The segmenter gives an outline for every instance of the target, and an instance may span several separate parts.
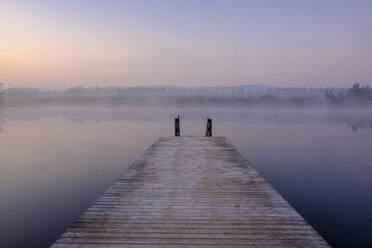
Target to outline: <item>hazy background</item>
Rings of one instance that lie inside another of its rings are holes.
[[[372,85],[372,70],[372,1],[240,1],[198,0],[176,1],[165,0],[105,1],[17,1],[0,0],[0,80],[6,88],[21,85],[27,87],[55,87],[121,85],[125,86],[164,84],[191,86],[207,85],[266,84],[274,86],[348,87],[357,80],[364,85]]]

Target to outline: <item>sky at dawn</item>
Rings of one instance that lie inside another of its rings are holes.
[[[0,0],[0,80],[6,88],[14,86],[64,88],[78,85],[89,86],[121,85],[125,86],[166,84],[179,86],[261,84],[274,86],[339,87],[348,87],[357,80],[363,85],[372,85],[372,1],[294,1],[192,0],[182,0],[84,1],[34,1]]]

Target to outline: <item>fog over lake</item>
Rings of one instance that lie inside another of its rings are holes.
[[[372,247],[370,235],[372,231],[372,108],[334,108],[330,109],[294,108],[181,108],[72,107],[18,107],[0,108],[0,247],[49,247],[70,224],[87,208],[160,136],[174,136],[174,118],[179,114],[181,118],[181,135],[204,135],[207,116],[213,119],[213,136],[225,136],[278,192],[334,247]]]

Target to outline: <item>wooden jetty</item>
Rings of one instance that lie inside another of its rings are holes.
[[[330,247],[323,239],[257,172],[224,137],[161,137],[88,209],[75,222],[51,247],[56,248],[147,247]]]

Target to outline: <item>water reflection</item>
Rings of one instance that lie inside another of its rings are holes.
[[[313,123],[336,124],[345,124],[354,131],[366,128],[372,129],[372,109],[323,109],[310,109],[306,108],[302,109],[285,109],[255,108],[251,109],[235,108],[180,108],[137,108],[115,107],[45,107],[31,108],[6,108],[0,111],[0,125],[2,120],[37,120],[45,118],[62,118],[70,121],[84,123],[82,122],[122,121],[145,122],[167,122],[180,113],[182,119],[190,121],[198,121],[205,120],[206,117],[211,117],[220,122],[249,123],[282,123],[305,124]]]

